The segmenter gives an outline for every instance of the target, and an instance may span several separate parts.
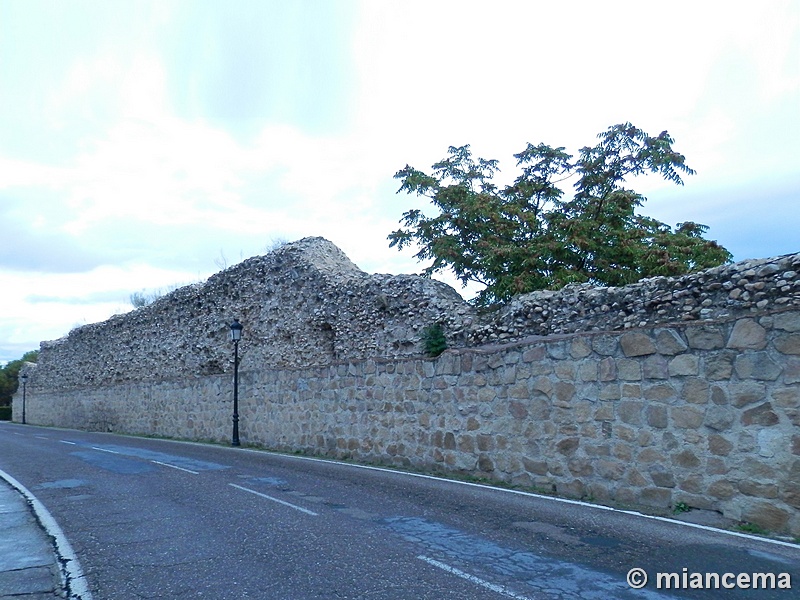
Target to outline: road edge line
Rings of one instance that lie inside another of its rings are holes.
[[[634,516],[662,522],[666,524],[682,526],[786,547],[796,550],[800,548],[798,544],[715,527],[656,515],[651,515],[637,511],[624,509],[577,500],[478,483],[463,481],[430,475],[361,464],[338,461],[340,460],[288,454],[248,448],[236,448],[240,452],[245,451],[314,462],[318,462],[395,474],[451,483],[494,491],[519,495],[573,505]]]
[[[24,496],[39,522],[49,536],[53,538],[55,551],[60,568],[62,578],[66,585],[70,600],[93,600],[92,595],[78,559],[73,549],[62,530],[54,518],[42,503],[22,484],[9,474],[0,469],[0,476],[12,487]]]

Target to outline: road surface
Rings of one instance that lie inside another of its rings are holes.
[[[95,600],[172,599],[488,599],[492,600],[726,598],[790,599],[800,597],[800,546],[768,542],[607,509],[485,487],[339,463],[242,449],[1,423],[0,428],[0,469],[17,479],[43,503],[61,527],[79,559]],[[643,574],[649,579],[643,589],[633,589],[629,583],[641,584]]]

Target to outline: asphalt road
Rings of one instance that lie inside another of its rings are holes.
[[[79,558],[95,600],[129,600],[142,598],[277,599],[530,599],[797,598],[800,587],[800,547],[757,540],[606,509],[479,486],[345,464],[233,448],[5,424],[0,424],[0,467],[32,491],[58,522]],[[793,589],[724,589],[739,574],[774,573],[776,587],[789,581]],[[675,589],[692,583],[700,572],[706,586],[705,573],[717,573],[720,589]],[[642,590],[632,590],[625,578],[632,568],[643,569],[650,579]],[[674,579],[662,578],[661,590],[657,587],[658,573],[676,573]]]

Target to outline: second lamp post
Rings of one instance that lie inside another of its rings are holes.
[[[234,382],[233,405],[233,421],[232,446],[240,446],[239,433],[238,394],[238,367],[239,363],[238,354],[238,344],[241,338],[243,327],[237,318],[230,324],[230,338],[234,343]]]
[[[26,424],[26,386],[29,376],[25,373],[21,375],[20,374],[19,379],[21,380],[23,388],[22,416],[22,424]]]

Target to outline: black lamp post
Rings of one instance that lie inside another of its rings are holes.
[[[25,374],[20,375],[20,380],[22,381],[23,389],[22,417],[22,424],[26,424],[26,386],[29,375]]]
[[[237,318],[230,324],[230,338],[234,343],[234,384],[233,407],[233,421],[232,446],[240,446],[239,433],[238,394],[238,367],[239,363],[238,354],[238,344],[241,338],[243,327]]]

